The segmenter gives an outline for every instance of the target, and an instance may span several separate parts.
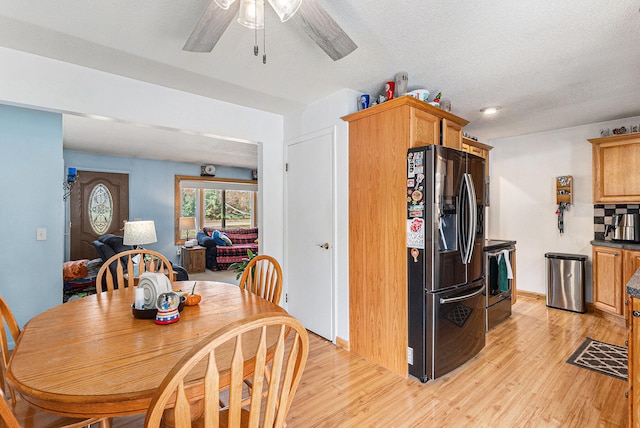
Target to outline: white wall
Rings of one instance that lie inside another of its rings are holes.
[[[348,341],[349,337],[349,256],[348,191],[348,124],[341,120],[342,116],[352,113],[357,109],[356,101],[358,92],[344,89],[285,116],[284,134],[285,142],[294,141],[305,135],[330,128],[334,129],[336,137],[334,151],[334,226],[334,291],[336,298],[336,304],[334,308],[335,316],[336,336]]]
[[[545,253],[554,252],[588,255],[586,286],[587,301],[592,301],[591,274],[591,248],[590,241],[594,239],[593,220],[592,175],[592,147],[587,139],[600,137],[600,129],[640,124],[640,117],[626,119],[588,125],[522,136],[488,141],[494,148],[490,153],[491,203],[489,210],[489,236],[493,238],[517,240],[517,289],[546,294]],[[574,202],[564,214],[564,234],[558,233],[555,197],[555,178],[562,175],[572,175],[574,180]]]

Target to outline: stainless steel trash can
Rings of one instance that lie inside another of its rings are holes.
[[[584,255],[557,253],[545,253],[546,263],[547,289],[546,306],[556,308],[582,313],[586,312],[585,295],[585,263],[588,257]]]

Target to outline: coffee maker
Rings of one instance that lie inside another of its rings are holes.
[[[640,242],[640,214],[618,214],[613,217],[613,221],[612,225],[608,225],[605,235],[606,237],[609,233],[613,232],[612,240],[617,241],[627,241]]]

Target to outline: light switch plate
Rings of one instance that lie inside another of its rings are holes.
[[[45,228],[37,228],[36,231],[36,240],[41,241],[47,240],[46,239],[47,229]]]

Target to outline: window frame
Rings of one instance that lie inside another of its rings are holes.
[[[257,180],[249,180],[195,176],[175,175],[174,184],[174,241],[176,246],[184,245],[186,239],[181,238],[179,226],[179,220],[181,213],[181,185],[182,181],[191,181],[212,182],[242,184],[246,185],[257,186],[258,182]],[[257,197],[258,191],[254,190],[254,211],[252,216],[253,218],[253,227],[256,227],[258,221],[257,218]],[[196,213],[196,220],[199,227],[201,227],[203,220],[200,213]],[[202,192],[203,188],[199,190]]]

